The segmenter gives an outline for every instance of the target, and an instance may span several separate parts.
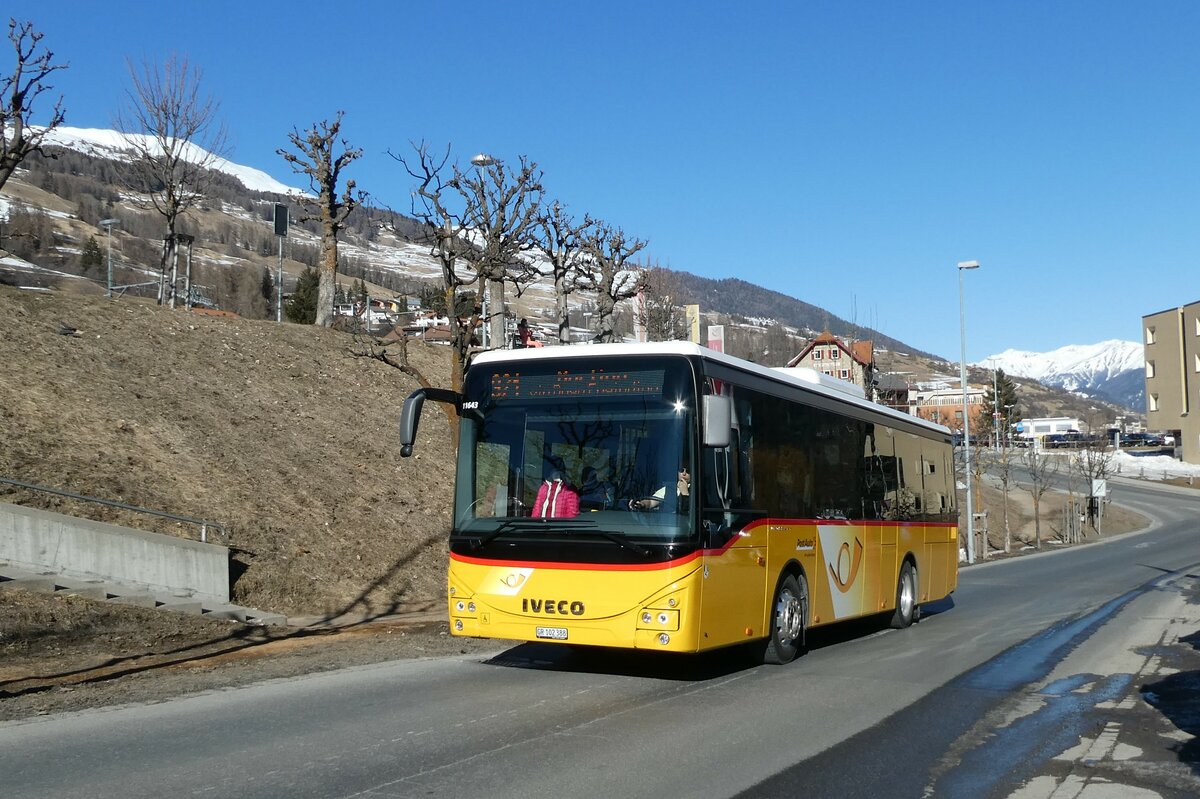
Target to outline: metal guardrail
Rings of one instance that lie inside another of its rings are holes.
[[[217,530],[223,538],[226,534],[224,526],[217,522],[134,506],[129,504],[97,497],[90,496],[4,477],[0,477],[0,483],[12,485],[30,490],[44,492],[79,500],[93,502],[112,507],[198,525],[200,529],[200,542],[207,542],[207,535],[210,528]]]

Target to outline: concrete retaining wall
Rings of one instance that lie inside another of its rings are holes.
[[[229,553],[227,547],[136,530],[36,509],[0,503],[0,558],[19,568],[122,583],[151,590],[177,593],[185,592],[197,598],[229,602]]]

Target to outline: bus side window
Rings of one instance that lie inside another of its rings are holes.
[[[754,494],[753,485],[752,450],[754,438],[752,406],[747,398],[740,398],[734,404],[736,421],[730,448],[733,464],[731,499],[734,506],[745,508],[752,506]]]

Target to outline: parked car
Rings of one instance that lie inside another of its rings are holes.
[[[1159,435],[1143,432],[1135,432],[1122,435],[1122,446],[1130,447],[1145,446],[1164,446],[1164,439]]]

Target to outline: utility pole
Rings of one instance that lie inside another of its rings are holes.
[[[112,225],[120,225],[120,220],[116,218],[101,219],[98,224],[106,229],[107,247],[107,290],[106,297],[112,299],[113,283],[113,273],[111,251],[111,247]]]
[[[998,390],[998,386],[997,371],[993,360],[993,407],[994,449],[999,449],[1000,443],[999,424],[1000,420]]]
[[[277,202],[274,206],[274,232],[277,238],[278,262],[276,280],[276,292],[277,296],[276,311],[276,322],[282,322],[283,288],[283,242],[286,237],[288,228],[288,207]]]

